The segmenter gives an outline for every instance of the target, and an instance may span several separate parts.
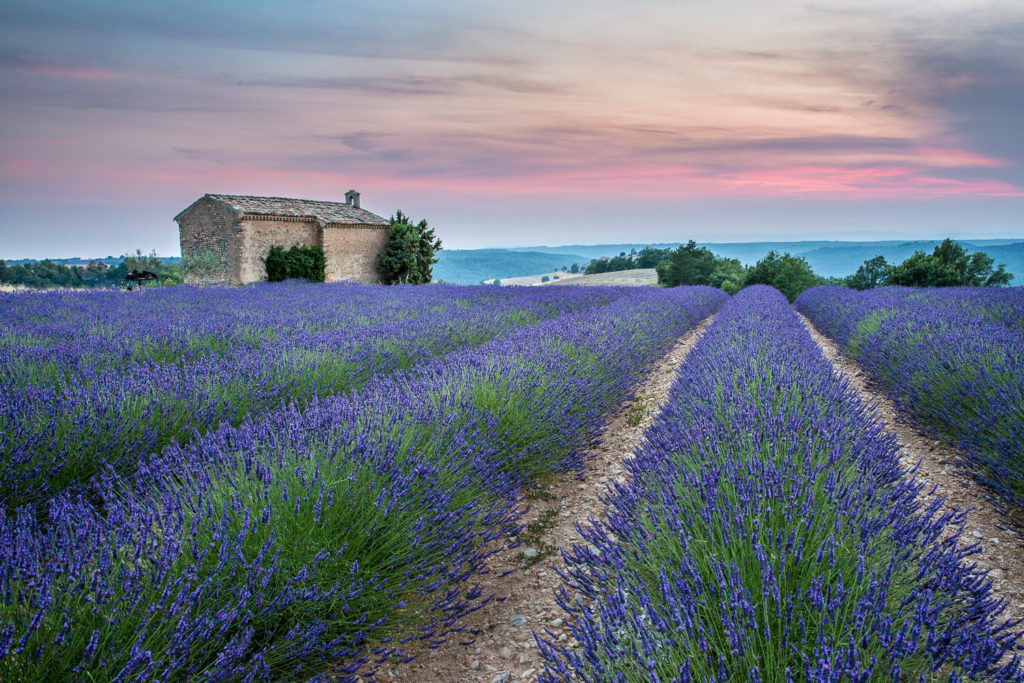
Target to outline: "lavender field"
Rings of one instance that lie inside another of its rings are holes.
[[[960,447],[962,468],[990,490],[1018,524],[1024,524],[1024,291],[1020,288],[997,289],[957,288],[921,291],[908,288],[888,287],[860,293],[838,287],[821,287],[805,291],[796,302],[796,307],[845,349],[871,377],[888,389],[898,406],[917,419],[929,432]]]
[[[614,487],[609,521],[590,525],[583,544],[567,555],[566,591],[560,599],[579,647],[567,648],[550,638],[541,639],[548,681],[833,681],[1024,680],[1017,659],[1006,658],[1018,636],[998,617],[1003,607],[967,561],[970,545],[943,531],[955,519],[917,501],[921,486],[906,478],[897,461],[895,441],[835,373],[780,292],[754,285],[729,300],[680,370],[666,406],[648,431],[645,446],[629,464],[629,485]]]
[[[435,637],[484,600],[469,580],[481,567],[496,539],[516,530],[519,497],[532,480],[581,466],[580,457],[608,412],[625,399],[639,372],[727,297],[710,287],[676,290],[603,289],[565,293],[542,289],[325,287],[292,285],[241,290],[180,290],[129,297],[122,294],[12,295],[3,302],[4,517],[0,531],[0,572],[4,593],[0,634],[0,676],[5,680],[267,680],[355,675],[410,640]]]
[[[708,287],[389,287],[284,284],[239,288],[170,288],[134,293],[0,294],[1,518],[0,527],[0,679],[16,681],[158,681],[387,680],[387,667],[416,653],[473,642],[466,620],[504,597],[480,590],[478,578],[522,530],[530,499],[545,484],[584,472],[602,429],[656,362],[710,315],[715,318],[677,370],[673,385],[620,482],[608,485],[606,519],[575,519],[585,540],[555,559],[564,583],[558,598],[571,639],[535,629],[544,681],[1024,681],[1016,655],[1021,625],[1004,619],[1005,604],[969,560],[976,549],[956,531],[962,517],[921,501],[923,486],[899,463],[897,442],[827,361],[800,322],[798,309],[836,340],[918,420],[963,449],[966,466],[1008,506],[1021,499],[1022,291],[809,290],[792,307],[778,291],[755,285],[732,297]]]

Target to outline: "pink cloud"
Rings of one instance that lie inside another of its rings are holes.
[[[1024,197],[1024,190],[1004,182],[992,180],[966,181],[937,177],[910,166],[875,166],[854,168],[822,165],[724,170],[694,167],[626,166],[598,171],[591,170],[499,178],[433,177],[403,179],[385,176],[363,177],[366,181],[398,191],[442,191],[452,193],[510,195],[552,195],[563,194],[569,196],[608,195],[702,197],[712,196],[776,197],[797,197],[852,200],[886,198],[923,199],[951,196]]]
[[[978,167],[999,168],[1009,166],[1007,161],[987,156],[963,149],[940,147],[921,146],[915,149],[917,160],[924,165],[943,167]]]
[[[120,74],[115,72],[101,69],[39,64],[31,64],[18,67],[22,70],[55,78],[94,81],[104,81],[119,78]]]

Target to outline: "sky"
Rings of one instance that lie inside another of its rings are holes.
[[[172,217],[207,192],[340,200],[349,188],[362,192],[362,207],[386,217],[399,210],[434,227],[447,248],[638,242],[1024,237],[1024,3],[974,0],[805,0],[615,0],[419,1],[103,0],[4,0],[0,13],[0,258],[103,256],[141,250],[178,255],[178,232]]]

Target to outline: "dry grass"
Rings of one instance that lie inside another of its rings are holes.
[[[654,268],[647,268],[579,276],[568,280],[551,281],[547,284],[582,285],[590,286],[597,285],[636,286],[657,285],[657,274]]]

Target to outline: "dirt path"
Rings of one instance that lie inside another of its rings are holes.
[[[928,438],[914,428],[883,393],[869,386],[869,377],[854,362],[842,355],[834,342],[820,333],[808,319],[801,315],[802,321],[829,361],[848,381],[866,403],[875,406],[875,411],[887,429],[895,434],[900,446],[902,464],[908,468],[919,466],[913,476],[925,484],[923,500],[930,501],[937,497],[944,498],[943,511],[959,508],[968,510],[964,524],[963,541],[980,543],[980,552],[970,558],[979,568],[989,570],[994,596],[1007,601],[1007,607],[1002,616],[1006,619],[1024,619],[1024,547],[1018,534],[1003,515],[987,500],[984,489],[976,482],[955,470],[956,450],[944,443]]]
[[[622,463],[633,453],[675,379],[675,372],[714,316],[710,316],[685,336],[655,365],[627,405],[617,412],[601,433],[601,444],[588,456],[582,477],[569,473],[551,482],[538,497],[529,499],[529,509],[523,521],[528,524],[516,548],[503,550],[490,561],[490,573],[481,578],[483,593],[507,596],[503,601],[492,601],[466,619],[466,626],[480,634],[471,645],[461,645],[471,637],[457,633],[437,650],[407,648],[418,655],[411,663],[386,665],[377,672],[377,680],[386,682],[417,683],[536,681],[542,668],[532,633],[549,629],[563,639],[568,637],[554,597],[561,581],[552,564],[560,561],[559,549],[583,542],[575,526],[591,518],[604,518],[605,506],[598,498],[610,480],[626,481]],[[514,573],[502,576],[506,571],[515,569]]]

